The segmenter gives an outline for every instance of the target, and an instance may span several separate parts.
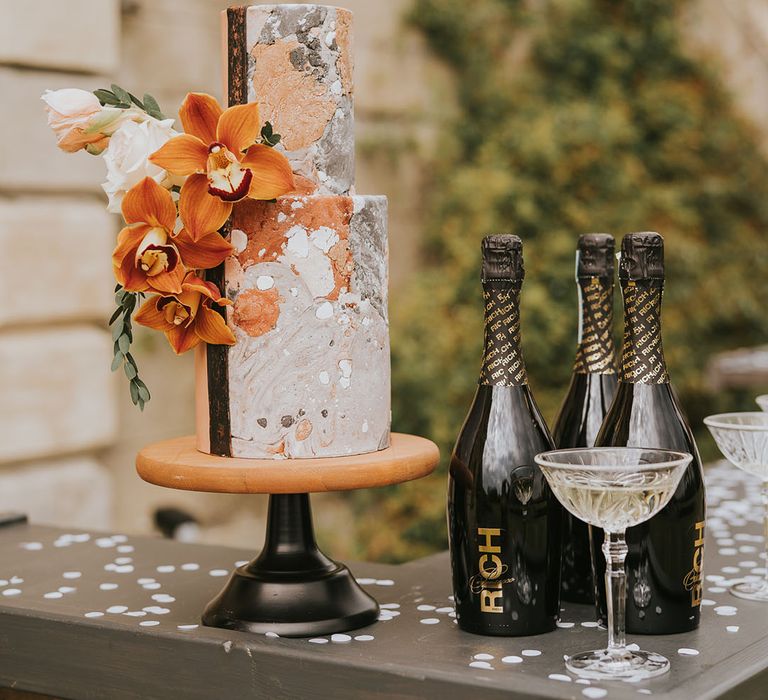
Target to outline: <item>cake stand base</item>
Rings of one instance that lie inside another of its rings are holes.
[[[305,637],[351,630],[371,624],[377,620],[379,609],[375,600],[362,590],[347,567],[328,558],[318,548],[315,540],[308,494],[270,495],[266,540],[262,552],[254,561],[235,570],[224,589],[205,609],[202,619],[204,625],[257,633],[273,633],[288,637]]]
[[[373,453],[332,458],[269,460],[221,457],[198,452],[192,436],[177,438],[146,446],[136,457],[137,472],[145,481],[169,488],[219,493],[270,494],[266,539],[262,552],[254,561],[235,570],[223,590],[205,609],[202,619],[204,625],[257,633],[273,633],[289,637],[316,636],[351,630],[371,624],[377,620],[379,608],[375,600],[360,588],[347,567],[326,557],[316,545],[308,494],[392,485],[427,476],[439,463],[439,449],[430,441],[416,436],[393,433],[389,448]]]

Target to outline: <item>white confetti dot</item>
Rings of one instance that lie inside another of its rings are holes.
[[[734,574],[739,573],[740,570],[739,567],[733,566],[726,566],[721,568],[722,573]]]
[[[131,545],[121,545],[117,547],[117,551],[121,553],[130,553],[134,552],[134,547]]]
[[[142,578],[137,579],[137,583],[141,585],[147,584],[150,583],[155,583],[157,579],[144,577]]]
[[[735,633],[739,631],[740,627],[737,625],[728,625],[730,626],[726,626],[726,628],[727,632],[731,633]]]
[[[468,664],[473,668],[490,669],[494,668],[486,661],[473,661]]]
[[[454,611],[454,607],[445,606],[447,607],[441,607],[436,609],[435,612],[442,614],[446,614],[450,613]]]
[[[104,570],[113,572],[117,570],[118,566],[114,562],[110,562],[112,563],[109,563],[104,566]]]
[[[172,603],[176,600],[173,596],[163,593],[158,594],[151,595],[151,599],[159,603]]]
[[[200,566],[199,564],[190,562],[191,563],[188,563],[182,564],[180,568],[185,571],[194,571],[199,570]]]
[[[92,611],[84,614],[84,617],[89,618],[95,618],[104,616],[104,612],[98,611]]]
[[[237,560],[234,565],[235,567],[239,567],[244,566],[250,563],[249,560]]]
[[[595,628],[599,626],[597,622],[595,621],[586,621],[581,623],[581,626],[587,628]]]
[[[20,544],[20,547],[26,550],[31,551],[38,551],[43,549],[43,544],[39,542],[26,542]]]
[[[146,620],[140,622],[139,625],[145,627],[156,626],[160,624],[160,622],[155,620]]]
[[[116,544],[111,538],[107,537],[99,538],[95,541],[96,545],[101,548],[113,548]],[[56,545],[59,546],[64,546],[62,545]]]
[[[354,640],[363,642],[375,640],[373,635],[362,634],[364,635],[358,635],[354,637]]]
[[[111,536],[112,541],[116,543],[123,543],[127,541],[127,536],[122,534],[116,534]]]
[[[106,582],[108,583],[101,583],[99,586],[100,590],[107,591],[111,590],[115,590],[119,587],[117,583],[112,583]]]
[[[271,631],[269,631],[265,633],[265,637],[270,638],[279,638],[279,634],[275,632]]]
[[[376,585],[383,586],[393,586],[395,582],[393,580],[389,579],[381,579],[375,581]]]
[[[599,688],[595,687],[590,687],[583,689],[582,694],[586,697],[595,699],[598,698],[602,698],[606,696],[608,692],[606,689]]]
[[[55,592],[51,592],[45,593],[43,597],[47,599],[59,599],[63,597],[63,594],[57,591],[53,591]]]
[[[566,629],[571,628],[575,626],[575,622],[569,622],[559,621],[556,623],[557,627]]]
[[[147,590],[156,590],[161,588],[161,584],[159,583],[155,582],[153,583],[147,583],[142,585],[143,588]]]
[[[719,550],[719,554],[725,556],[730,556],[735,555],[739,552],[736,548],[730,547],[724,547]]]
[[[19,589],[15,588],[7,588],[2,591],[2,595],[9,597],[20,595],[23,592]]]
[[[523,656],[530,657],[536,657],[541,655],[543,653],[539,650],[531,649],[525,649],[521,652]]]
[[[380,608],[383,609],[388,609],[392,610],[401,608],[400,604],[396,603],[383,603],[385,604],[380,604]]]
[[[737,614],[737,608],[734,606],[729,606],[725,605],[723,606],[719,606],[714,608],[715,614],[723,616],[731,616]]]
[[[325,638],[310,638],[312,639],[308,639],[309,643],[318,644],[327,644],[329,640]]]
[[[228,575],[229,571],[224,569],[214,569],[209,571],[209,575],[213,577],[222,577]]]
[[[478,660],[485,661],[489,661],[494,659],[495,657],[493,655],[485,653],[478,653],[473,656],[473,659]]]
[[[727,590],[723,587],[716,586],[712,587],[709,587],[707,590],[711,593],[722,593],[726,591]]]
[[[419,620],[421,624],[430,625],[438,624],[441,621],[437,618],[424,618]]]
[[[637,690],[638,693],[649,695],[652,694],[652,690],[646,688],[642,688]]]
[[[122,565],[117,566],[112,570],[116,573],[132,573],[134,570],[134,566],[130,564]]]
[[[417,606],[417,610],[426,612],[427,611],[433,611],[437,608],[434,605],[424,604]]]
[[[700,601],[701,606],[713,606],[717,604],[715,600],[705,598]]]
[[[523,659],[519,656],[513,655],[510,655],[502,657],[501,661],[506,664],[515,664],[522,663]]]
[[[572,678],[564,674],[555,673],[551,673],[548,677],[549,679],[554,680],[565,682],[571,682]]]
[[[139,611],[129,611],[122,613],[125,615],[131,617],[144,617],[148,614],[145,611],[141,610]]]
[[[371,585],[376,583],[376,580],[372,578],[358,578],[357,577],[356,582],[361,585]]]
[[[193,630],[198,628],[200,626],[197,624],[180,624],[182,625],[177,625],[177,629],[186,631],[187,630]]]
[[[63,578],[72,580],[73,579],[77,579],[81,577],[82,573],[78,571],[67,571],[62,574]]]
[[[268,290],[274,287],[274,278],[268,275],[262,275],[257,277],[256,281],[256,285],[259,290],[264,291]]]
[[[58,592],[63,593],[61,594],[66,594],[75,592],[77,590],[75,587],[67,586],[62,586],[58,588]]]
[[[695,649],[691,648],[681,648],[677,650],[679,655],[688,656],[695,656],[699,655],[699,651]]]
[[[130,557],[119,557],[114,560],[116,564],[120,565],[124,565],[129,564],[134,560]]]
[[[124,605],[114,605],[107,608],[106,611],[107,613],[116,614],[121,614],[127,611],[128,607]]]
[[[330,636],[331,641],[335,643],[349,643],[352,639],[351,635],[341,633],[337,633]]]
[[[161,565],[156,568],[156,572],[163,573],[171,573],[175,571],[175,566],[171,565]]]
[[[162,615],[170,613],[170,609],[158,606],[148,606],[143,609],[145,612],[158,615]]]

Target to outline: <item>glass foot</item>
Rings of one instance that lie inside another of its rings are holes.
[[[566,663],[566,668],[573,673],[584,678],[600,680],[628,680],[637,681],[657,676],[668,672],[671,664],[664,656],[651,652],[626,650],[619,652],[605,649],[580,653],[569,657]]]
[[[757,601],[764,601],[768,602],[768,586],[764,580],[758,581],[746,581],[734,584],[729,589],[734,596],[745,599]]]

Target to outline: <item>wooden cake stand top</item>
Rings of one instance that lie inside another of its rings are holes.
[[[160,486],[184,490],[240,494],[282,494],[339,491],[384,486],[421,478],[430,474],[439,463],[439,451],[436,445],[427,439],[407,434],[392,433],[390,448],[372,453],[344,457],[273,460],[219,457],[202,453],[196,449],[194,436],[181,437],[148,445],[139,452],[136,461],[137,473],[146,481]]]

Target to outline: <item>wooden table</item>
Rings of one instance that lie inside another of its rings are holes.
[[[754,479],[724,464],[708,469],[709,527],[705,563],[707,579],[701,629],[689,634],[628,639],[670,657],[673,671],[663,677],[643,683],[582,684],[566,678],[562,654],[603,646],[606,632],[587,626],[593,618],[589,607],[565,604],[561,617],[568,626],[546,635],[524,638],[485,638],[460,632],[452,620],[447,555],[443,553],[400,566],[358,563],[351,566],[362,585],[384,605],[379,623],[346,636],[316,640],[288,639],[196,626],[203,606],[222,587],[233,565],[253,553],[229,548],[181,544],[159,539],[74,531],[17,523],[0,526],[0,686],[66,698],[145,699],[291,698],[338,699],[399,698],[484,698],[634,698],[644,697],[691,699],[731,697],[743,700],[768,697],[768,606],[735,598],[723,590],[723,580],[752,574],[763,566],[759,485]],[[519,663],[504,663],[503,657],[518,657]]]

